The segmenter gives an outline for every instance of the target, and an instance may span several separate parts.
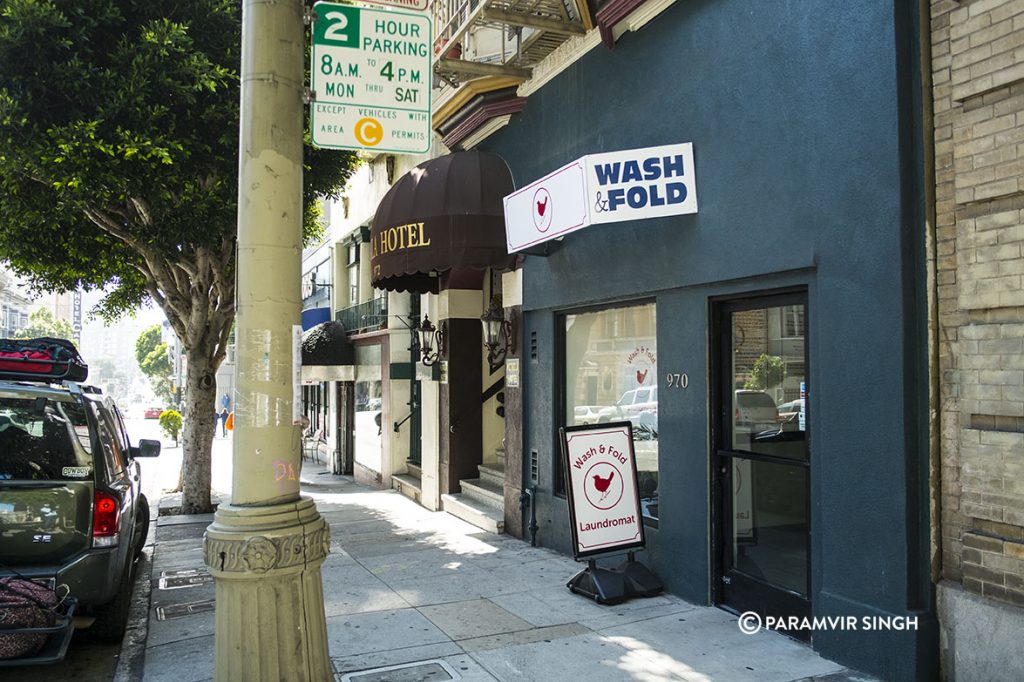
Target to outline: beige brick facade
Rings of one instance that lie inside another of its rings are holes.
[[[936,273],[939,335],[941,451],[941,537],[943,578],[960,582],[966,590],[1008,604],[1024,607],[1024,0],[939,0],[931,2],[932,70],[934,106],[936,194]]]

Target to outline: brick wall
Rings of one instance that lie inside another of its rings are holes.
[[[1024,30],[1024,0],[938,0],[931,2],[932,60],[935,132],[937,281],[941,396],[941,532],[943,577],[963,583],[964,589],[1003,602],[1024,606],[1024,280]]]

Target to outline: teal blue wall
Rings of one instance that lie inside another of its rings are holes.
[[[922,243],[924,238],[916,4],[883,2],[680,0],[637,33],[626,33],[611,51],[598,46],[530,97],[524,111],[480,146],[505,157],[520,187],[585,154],[683,142],[694,144],[699,214],[596,226],[568,235],[553,256],[527,258],[524,267],[524,339],[537,334],[538,360],[524,353],[524,451],[539,450],[541,465],[538,502],[539,544],[572,551],[565,499],[551,495],[557,430],[556,314],[583,305],[651,297],[657,301],[658,370],[689,373],[688,390],[659,392],[661,527],[650,533],[649,560],[672,592],[702,604],[711,600],[708,378],[708,298],[799,284],[807,289],[812,426],[812,602],[815,615],[920,615],[918,633],[815,633],[813,646],[828,657],[891,679],[927,679],[936,665],[932,590],[928,576],[927,443]]]

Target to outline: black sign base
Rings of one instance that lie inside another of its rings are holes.
[[[623,572],[629,593],[633,596],[649,597],[659,595],[663,590],[663,586],[659,578],[645,565],[635,561],[631,552],[629,559],[617,568]]]
[[[571,592],[594,599],[597,603],[612,605],[621,603],[629,598],[654,596],[663,592],[663,586],[659,578],[643,564],[636,562],[632,551],[625,562],[613,568],[597,568],[595,559],[588,561],[588,566],[570,579],[567,586]]]
[[[611,605],[620,603],[629,598],[625,578],[623,574],[615,570],[596,567],[591,560],[587,568],[573,576],[567,584],[570,591],[593,599],[598,603]]]

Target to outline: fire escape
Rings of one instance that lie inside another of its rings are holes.
[[[529,79],[534,66],[574,35],[584,35],[593,26],[586,0],[437,0],[431,5],[435,29],[434,53],[435,57],[434,72],[448,86],[455,88],[473,79],[489,76]]]

